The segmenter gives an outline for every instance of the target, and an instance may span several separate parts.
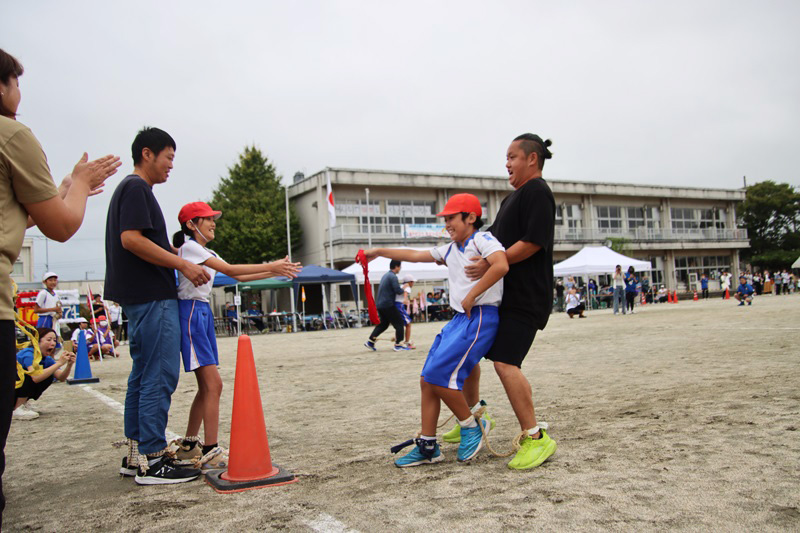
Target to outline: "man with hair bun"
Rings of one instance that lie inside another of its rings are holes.
[[[537,330],[545,329],[552,307],[554,222],[555,224],[555,203],[553,195],[542,175],[545,160],[553,157],[548,148],[552,142],[530,132],[515,138],[507,149],[506,166],[513,192],[503,200],[492,226],[488,229],[505,247],[510,268],[504,279],[504,294],[499,310],[499,324],[495,341],[485,358],[492,361],[525,435],[520,442],[521,446],[508,468],[523,470],[537,467],[555,452],[556,442],[545,433],[546,425],[537,423],[530,384],[521,370],[521,365],[532,344]],[[476,405],[480,397],[479,389],[480,367],[476,366],[463,388],[468,405]],[[470,279],[479,279],[488,270],[488,263],[479,257],[473,257],[474,263],[465,268]]]

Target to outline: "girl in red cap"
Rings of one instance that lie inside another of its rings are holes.
[[[177,216],[182,229],[173,236],[173,244],[183,259],[202,266],[208,273],[211,279],[204,285],[197,287],[179,272],[178,298],[182,336],[181,349],[185,372],[194,372],[198,385],[198,390],[191,407],[186,435],[178,444],[177,458],[184,461],[190,460],[201,465],[203,470],[227,467],[227,451],[218,446],[219,402],[223,383],[217,368],[219,361],[214,328],[214,318],[209,303],[209,297],[216,272],[221,272],[240,281],[246,281],[278,276],[295,277],[300,268],[300,263],[291,263],[287,257],[270,263],[247,265],[243,264],[231,265],[222,260],[217,253],[205,247],[215,236],[216,221],[222,214],[203,202],[195,202],[184,205]],[[201,422],[204,428],[205,444],[198,439]]]

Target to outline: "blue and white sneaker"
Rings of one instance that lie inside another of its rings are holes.
[[[479,425],[472,428],[465,428],[461,427],[461,438],[458,450],[457,459],[460,462],[465,462],[470,460],[475,457],[486,442],[486,437],[491,429],[490,422],[483,418],[477,420]],[[485,430],[481,431],[481,424]]]
[[[405,345],[401,345],[395,344],[393,350],[393,351],[397,352],[402,351],[407,351],[411,349],[411,348]]]
[[[370,340],[367,340],[364,344],[364,346],[373,351],[376,351],[375,342]]]
[[[435,441],[428,441],[418,438],[413,441],[416,445],[412,451],[395,461],[395,465],[400,468],[417,466],[436,463],[442,461],[444,457],[440,449],[439,444]]]

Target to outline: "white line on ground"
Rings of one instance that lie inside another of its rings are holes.
[[[85,384],[81,384],[80,387],[120,414],[124,416],[124,406],[120,403],[113,399]],[[167,440],[170,440],[181,437],[167,428],[166,435]]]
[[[306,525],[313,530],[322,533],[344,533],[348,532],[357,533],[357,530],[351,529],[335,518],[325,513],[321,513],[316,520],[305,521]]]
[[[332,516],[322,512],[316,520],[305,521],[306,525],[314,531],[321,533],[358,533],[358,531],[350,528]],[[102,393],[85,384],[77,385],[90,394],[94,396],[113,410],[124,416],[124,405]],[[180,437],[176,434],[167,428],[166,433],[167,440],[171,440]]]

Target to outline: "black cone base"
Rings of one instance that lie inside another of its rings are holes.
[[[97,383],[101,380],[97,377],[92,377],[88,378],[82,378],[78,379],[72,378],[67,378],[66,382],[70,385],[84,384],[91,383]]]
[[[205,474],[206,482],[219,493],[231,493],[273,486],[288,484],[298,481],[292,473],[273,463],[273,466],[279,469],[278,473],[270,477],[258,480],[248,481],[231,481],[220,478],[227,470],[216,470],[210,471]]]

